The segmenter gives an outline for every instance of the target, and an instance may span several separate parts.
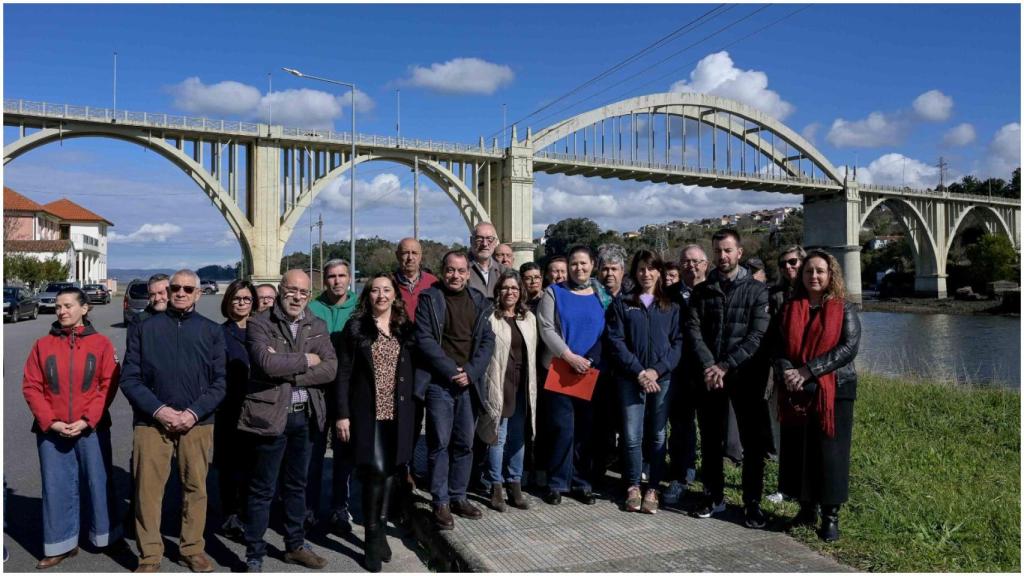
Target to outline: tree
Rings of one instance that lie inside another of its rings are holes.
[[[966,249],[966,255],[971,264],[970,282],[976,291],[983,291],[988,283],[997,280],[1015,280],[1013,268],[1017,261],[1017,255],[1010,240],[1004,236],[987,234]]]
[[[569,218],[548,226],[546,230],[545,254],[549,257],[555,255],[565,255],[572,246],[579,245],[585,245],[596,251],[602,233],[599,224],[588,218]]]
[[[46,261],[41,261],[23,254],[4,254],[4,267],[7,278],[21,281],[33,290],[46,282],[55,281],[63,281],[67,279],[69,271],[69,265],[60,263],[57,259],[51,257]]]

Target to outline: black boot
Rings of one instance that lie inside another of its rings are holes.
[[[819,538],[826,542],[833,542],[839,539],[839,505],[833,505],[831,506],[822,506],[822,513],[821,526],[818,532]]]
[[[386,563],[391,561],[392,557],[392,551],[387,541],[386,533],[388,512],[394,490],[396,489],[396,476],[393,474],[384,478],[382,500],[379,510],[379,525],[380,529],[378,533],[376,542],[381,560]]]
[[[384,478],[374,475],[366,475],[363,479],[362,488],[363,492],[364,554],[364,567],[371,572],[380,572],[382,568],[382,561],[381,552],[378,541],[383,530],[381,522],[384,485]]]

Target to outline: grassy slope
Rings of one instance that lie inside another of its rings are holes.
[[[855,568],[871,571],[981,571],[1020,571],[1020,394],[998,390],[965,390],[937,384],[901,382],[862,374],[856,404],[851,470],[851,498],[840,514],[841,540],[828,546],[817,539],[812,530],[800,529],[793,536]],[[740,502],[739,469],[727,465],[729,501]],[[796,513],[796,504],[787,502],[776,506],[766,502],[765,508],[786,520]],[[776,465],[770,462],[765,485],[769,492],[776,486]]]

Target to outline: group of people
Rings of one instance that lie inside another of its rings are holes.
[[[391,512],[407,510],[416,476],[430,488],[433,524],[440,530],[454,529],[454,516],[474,520],[484,513],[467,498],[473,478],[482,483],[493,511],[530,508],[523,484],[533,482],[548,505],[559,505],[565,495],[590,505],[616,451],[622,465],[621,501],[626,512],[658,513],[661,501],[676,503],[695,476],[699,424],[704,495],[692,514],[705,519],[725,511],[723,459],[731,409],[743,448],[743,506],[746,526],[763,528],[764,460],[777,450],[780,491],[801,503],[795,523],[816,523],[821,512],[820,537],[830,541],[838,538],[838,510],[847,497],[859,320],[846,298],[837,260],[826,252],[788,247],[779,258],[780,282],[771,289],[744,267],[740,233],[726,228],[712,236],[712,268],[701,246],[686,246],[675,263],[642,249],[628,263],[620,246],[574,247],[565,255],[514,268],[512,246],[500,243],[494,226],[483,222],[473,229],[470,250],[445,253],[437,277],[422,267],[422,246],[410,237],[398,243],[396,272],[376,275],[356,295],[348,262],[333,259],[323,265],[323,293],[315,295],[305,271],[287,270],[277,287],[234,280],[223,295],[221,326],[196,312],[200,279],[188,269],[149,279],[150,307],[129,325],[123,365],[108,339],[91,328],[85,294],[71,287],[57,295],[57,322],[36,344],[25,366],[23,390],[34,416],[43,480],[44,556],[37,567],[53,567],[77,552],[81,492],[90,500],[90,541],[100,547],[124,541],[112,497],[109,405],[119,387],[134,411],[132,527],[136,535],[139,572],[159,572],[162,558],[161,510],[172,458],[177,459],[182,488],[180,561],[197,573],[213,570],[203,539],[207,508],[206,479],[211,458],[218,475],[224,534],[245,541],[247,571],[261,572],[271,506],[280,500],[286,561],[318,570],[327,564],[306,542],[306,532],[319,521],[337,535],[350,532],[349,485],[353,474],[361,482],[365,568],[377,572],[392,556],[384,531]],[[549,373],[586,375],[598,371],[592,396],[550,385]],[[327,445],[333,448],[330,505],[323,521],[320,498]],[[416,470],[412,456],[422,430],[427,448],[427,470]]]

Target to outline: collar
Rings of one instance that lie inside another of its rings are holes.
[[[424,276],[420,270],[415,278],[411,278],[407,277],[399,270],[395,272],[395,276],[396,280],[400,285],[405,286],[410,288],[415,287],[419,280]]]
[[[191,307],[184,311],[180,311],[170,306],[166,309],[165,314],[173,318],[180,320],[185,320],[191,317],[195,312],[195,306],[194,303]]]

